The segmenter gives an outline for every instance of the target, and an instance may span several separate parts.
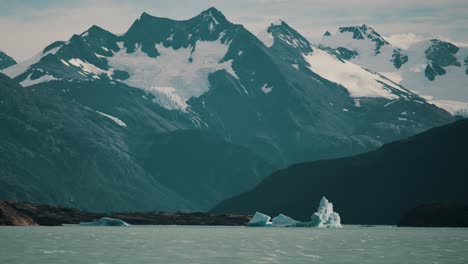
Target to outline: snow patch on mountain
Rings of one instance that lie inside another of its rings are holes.
[[[265,94],[269,94],[273,89],[273,87],[269,87],[268,84],[265,83],[261,88],[261,89]]]
[[[146,89],[156,97],[152,100],[156,103],[162,106],[167,109],[172,110],[177,110],[186,111],[186,110],[188,106],[185,100],[178,95],[176,91],[173,87],[150,87]]]
[[[100,79],[99,75],[102,74],[106,74],[110,79],[112,74],[112,70],[110,71],[106,71],[99,68],[92,64],[85,62],[80,59],[76,58],[69,60],[68,63],[77,67],[81,68],[85,73],[90,74],[91,74],[92,77],[96,79]]]
[[[155,47],[158,51],[160,55],[155,58],[150,57],[138,47],[134,53],[127,53],[125,49],[121,50],[108,59],[109,65],[114,69],[128,72],[131,77],[123,81],[123,82],[131,86],[143,89],[153,93],[159,97],[162,93],[167,97],[162,101],[173,100],[170,104],[164,102],[162,106],[173,108],[178,108],[182,110],[186,107],[185,101],[193,97],[197,97],[208,91],[210,86],[208,76],[216,71],[225,70],[238,80],[239,78],[232,67],[232,60],[226,61],[222,61],[230,46],[218,41],[200,41],[196,42],[195,47],[191,47],[175,49],[171,47],[166,47],[162,44],[156,44]],[[165,87],[163,90],[156,87]]]
[[[33,65],[37,63],[44,57],[50,54],[56,54],[56,52],[63,46],[61,45],[59,46],[54,48],[44,53],[42,52],[27,60],[12,66],[8,68],[3,70],[2,72],[11,78],[14,78],[18,76],[26,71]]]
[[[460,115],[458,116],[468,117],[468,103],[466,102],[460,102],[448,100],[430,100],[429,102],[434,104],[439,107],[445,110],[453,115]]]
[[[389,99],[394,99],[398,98],[386,85],[397,88],[395,84],[388,80],[368,71],[353,63],[339,59],[328,53],[319,49],[315,49],[313,52],[305,56],[305,60],[310,64],[309,68],[324,78],[341,85],[346,88],[352,97],[381,97]]]
[[[264,45],[268,47],[272,47],[274,43],[274,38],[272,34],[270,33],[268,28],[265,29],[261,31],[261,32],[257,34],[257,38],[262,42],[263,42]]]
[[[60,80],[51,75],[46,74],[36,79],[31,79],[32,74],[29,74],[27,78],[24,81],[20,82],[20,86],[21,85],[24,87],[26,87],[34,85],[40,83],[52,81],[56,80]]]
[[[358,55],[348,60],[367,69],[370,69],[377,72],[389,72],[394,70],[393,64],[389,63],[393,57],[394,48],[390,45],[377,33],[371,28],[364,25],[363,26],[349,27],[347,28],[352,28],[356,31],[355,33],[343,30],[344,28],[340,28],[334,35],[324,36],[319,44],[322,46],[329,47],[334,49],[345,48],[350,51],[355,51]],[[356,32],[359,33],[359,37],[355,36]]]
[[[118,125],[122,127],[127,127],[126,123],[123,122],[123,121],[118,118],[104,113],[99,111],[97,111],[95,112],[111,120],[117,124]]]
[[[468,49],[462,46],[458,46],[452,43],[437,39],[426,39],[421,36],[411,34],[391,35],[388,41],[382,38],[380,49],[380,53],[374,53],[378,44],[365,34],[356,37],[352,32],[341,32],[342,27],[334,36],[324,36],[320,46],[340,50],[352,50],[358,53],[348,60],[369,70],[375,71],[418,94],[431,97],[431,102],[454,114],[459,108],[464,106],[464,102],[468,103],[468,71],[464,63],[468,56]],[[357,31],[361,27],[356,27]]]
[[[400,76],[400,84],[423,95],[430,95],[436,100],[446,100],[453,101],[468,102],[468,77],[462,64],[463,60],[468,56],[468,49],[464,48],[461,48],[453,55],[461,66],[452,65],[442,68],[446,72],[442,75],[437,75],[433,80],[429,80],[426,74],[427,67],[433,63],[427,59],[426,51],[431,50],[432,41],[423,41],[412,46],[406,51],[410,60],[399,69],[392,72],[393,76]],[[390,76],[388,73],[382,73],[385,75]]]

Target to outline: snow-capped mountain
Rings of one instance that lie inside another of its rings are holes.
[[[372,71],[378,72],[394,81],[426,98],[431,102],[453,113],[458,113],[468,108],[468,88],[466,84],[468,80],[468,48],[458,47],[451,43],[437,39],[426,40],[412,45],[405,50],[395,47],[373,29],[365,25],[360,26],[342,27],[335,34],[325,33],[320,43],[321,48],[335,50],[343,58]]]
[[[25,87],[31,97],[42,93],[79,108],[105,123],[86,123],[92,145],[90,149],[100,149],[92,134],[103,134],[119,139],[108,146],[119,153],[115,159],[123,158],[142,172],[137,177],[152,177],[185,202],[180,204],[193,209],[205,209],[216,202],[251,188],[266,176],[266,172],[297,162],[346,156],[373,149],[385,143],[409,136],[435,126],[451,122],[455,119],[448,113],[382,75],[363,68],[342,58],[338,52],[314,47],[309,41],[283,21],[272,24],[263,34],[262,41],[242,26],[229,22],[219,10],[211,8],[190,19],[179,21],[142,14],[124,35],[117,35],[95,26],[67,40],[54,42],[32,59],[9,68],[3,72]],[[48,128],[61,130],[63,121],[54,112],[52,121],[41,125],[43,136],[48,137]],[[79,159],[86,152],[75,150],[73,130],[67,130],[65,146],[71,145],[70,156]],[[63,161],[54,156],[49,159],[63,165],[53,175],[67,175],[72,159]],[[97,171],[83,169],[87,175],[94,175],[103,182],[110,180]],[[115,171],[119,179],[130,180],[125,168]],[[202,190],[203,196],[194,201],[194,190]],[[33,182],[34,178],[25,176],[24,182]],[[63,192],[56,196],[65,201]],[[227,164],[237,164],[238,168],[231,168]]]
[[[339,54],[327,52],[312,46],[309,41],[282,21],[272,24],[264,33],[263,39],[270,39],[265,44],[243,27],[229,22],[219,10],[211,8],[190,19],[179,21],[142,14],[125,34],[118,36],[96,26],[92,27],[80,35],[74,35],[67,41],[58,41],[45,48],[41,54],[28,61],[6,69],[5,73],[25,86],[62,83],[54,86],[74,87],[85,81],[118,82],[146,91],[150,100],[166,109],[176,111],[192,120],[196,127],[216,132],[231,141],[253,149],[268,160],[286,165],[291,162],[347,155],[377,147],[386,142],[410,135],[433,126],[450,121],[451,117],[439,109],[428,104],[421,98],[386,78],[342,59]],[[112,115],[125,122],[129,112]],[[123,105],[114,105],[122,109]]]
[[[234,77],[238,79],[232,67],[233,58],[240,55],[229,50],[231,43],[242,26],[229,23],[221,13],[215,9],[210,9],[187,21],[178,21],[154,17],[144,13],[140,16],[123,36],[117,36],[97,26],[92,27],[80,35],[74,35],[68,42],[58,41],[46,47],[40,55],[5,71],[7,75],[18,80],[24,86],[30,86],[39,83],[54,80],[88,80],[103,79],[120,81],[134,87],[140,88],[156,95],[155,99],[163,106],[169,109],[187,110],[186,101],[193,97],[198,97],[209,90],[208,75],[217,71],[224,70]]]
[[[16,61],[12,58],[6,54],[2,51],[0,49],[0,70],[2,70],[16,64]]]

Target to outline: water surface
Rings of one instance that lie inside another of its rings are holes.
[[[342,229],[284,228],[209,227],[155,226],[133,226],[128,228],[114,227],[89,227],[68,226],[64,227],[0,227],[0,263],[24,264],[29,263],[43,264],[64,263],[128,264],[137,263],[211,263],[216,264],[243,263],[403,263],[468,263],[468,229],[372,227],[360,227],[346,226]]]

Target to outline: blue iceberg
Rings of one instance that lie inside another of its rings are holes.
[[[118,219],[111,218],[107,217],[103,217],[97,221],[89,222],[80,222],[80,226],[123,226],[127,227],[131,225],[122,220]]]
[[[279,214],[279,215],[272,219],[272,225],[276,227],[296,227],[296,226],[301,223],[295,220],[290,217],[283,214]]]
[[[249,221],[248,226],[255,227],[261,227],[272,226],[271,220],[270,222],[271,217],[265,214],[258,212],[256,212],[252,219]]]

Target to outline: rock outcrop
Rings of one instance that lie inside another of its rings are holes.
[[[83,222],[90,222],[97,221],[104,217],[118,219],[132,225],[207,225],[218,226],[222,225],[229,226],[246,226],[252,216],[244,215],[222,214],[217,215],[205,213],[190,213],[178,212],[174,213],[156,212],[111,213],[113,214],[87,212],[76,209],[57,206],[34,204],[24,202],[0,201],[0,226],[30,226],[34,225],[47,226],[59,226],[65,224],[79,224]]]

